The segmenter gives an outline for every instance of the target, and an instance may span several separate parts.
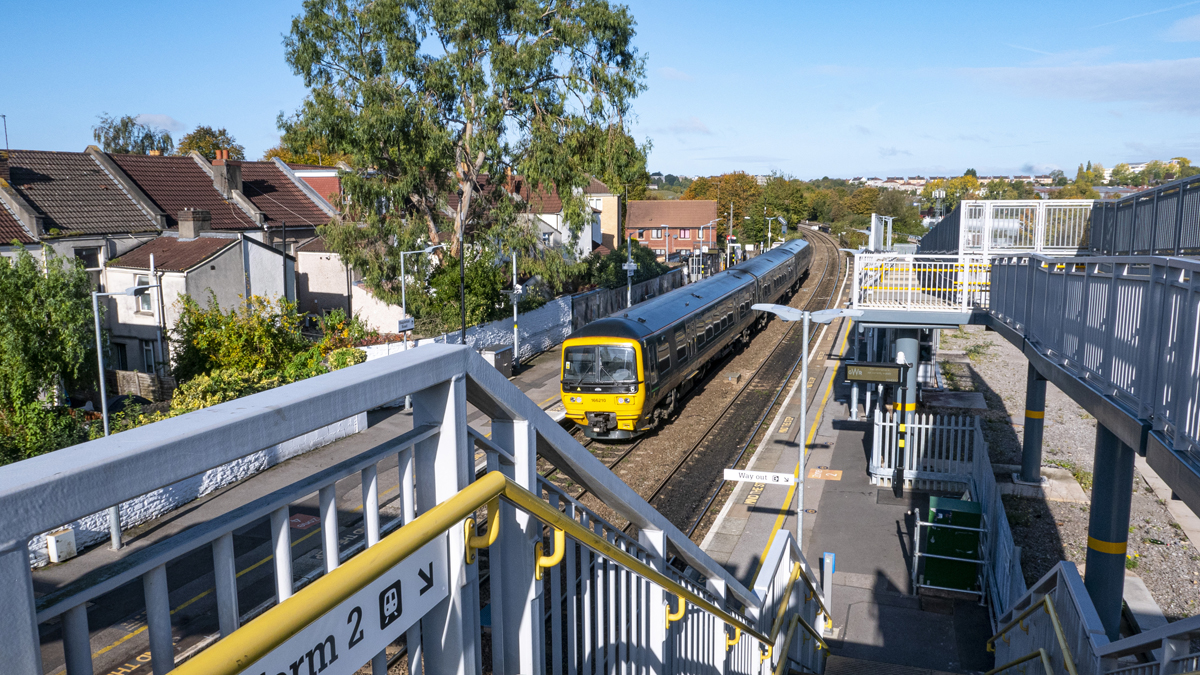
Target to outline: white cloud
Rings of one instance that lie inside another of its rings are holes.
[[[691,81],[694,79],[688,74],[680,70],[670,67],[659,68],[659,74],[666,79],[680,81]]]
[[[901,155],[907,156],[911,156],[911,152],[906,150],[895,148],[897,147],[879,147],[879,153],[881,157],[893,157]]]
[[[186,126],[181,122],[168,115],[162,114],[140,114],[135,118],[138,123],[147,125],[153,127],[164,129],[170,132],[179,132],[185,130]]]
[[[669,131],[678,134],[688,134],[709,135],[713,134],[704,123],[698,117],[693,116],[685,120],[678,120],[669,127]]]
[[[1200,15],[1197,15],[1178,20],[1169,27],[1164,35],[1165,40],[1177,42],[1189,42],[1200,41]]]
[[[853,125],[852,129],[859,134],[864,136],[868,136],[872,133],[870,129],[862,125]]]
[[[1030,97],[1075,99],[1099,102],[1125,102],[1138,103],[1157,109],[1176,111],[1191,115],[1200,115],[1200,89],[1180,84],[1200,81],[1200,58],[1143,62],[1041,67],[960,68],[960,73],[970,79],[987,81],[1014,89]]]

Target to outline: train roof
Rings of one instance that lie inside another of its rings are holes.
[[[761,276],[796,254],[809,244],[798,239],[789,241],[769,251],[712,276],[674,290],[588,324],[571,334],[569,338],[590,337],[606,337],[639,340],[663,329],[735,291],[755,281],[757,276]]]

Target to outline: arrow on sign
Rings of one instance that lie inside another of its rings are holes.
[[[428,573],[423,569],[418,568],[417,574],[424,583],[424,585],[420,590],[420,595],[424,595],[429,590],[433,587],[433,564],[431,561],[428,567]]]

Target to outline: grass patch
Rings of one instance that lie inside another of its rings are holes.
[[[990,343],[982,343],[970,346],[965,351],[966,356],[973,362],[981,361],[993,345]]]
[[[1093,476],[1092,472],[1084,470],[1069,460],[1053,459],[1047,461],[1048,464],[1068,470],[1075,479],[1082,489],[1086,491],[1091,490],[1093,483]]]

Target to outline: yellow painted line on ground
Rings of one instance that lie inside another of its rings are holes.
[[[106,646],[92,653],[93,658],[108,652],[127,641],[147,630],[147,625],[143,623],[141,627]],[[171,616],[182,610],[213,592],[214,588],[209,588],[186,601],[170,611]],[[273,554],[267,556],[248,567],[237,573],[235,577],[239,578],[273,559]],[[291,547],[296,546],[323,530],[319,526],[317,529],[292,542]],[[380,496],[385,496],[397,490],[398,485],[384,491]],[[363,506],[359,505],[350,511],[356,513],[362,510]]]
[[[799,480],[790,486],[778,516],[767,539],[767,543],[760,556],[758,565],[752,578],[757,576],[766,557],[774,537],[782,527],[786,519],[787,509],[795,495]],[[830,379],[820,405],[817,410],[809,432],[804,442],[805,458],[807,454],[806,449],[812,442],[836,380],[836,369],[834,374]],[[841,346],[838,351],[839,355],[843,355],[849,333],[853,329],[851,324],[844,333]],[[799,462],[794,471],[794,477],[799,479],[801,467]],[[798,509],[803,509],[803,504],[798,504]],[[807,401],[803,401],[801,405],[807,405]]]
[[[555,394],[541,402],[539,405],[539,407],[543,406],[550,401],[560,397],[560,394]]]

